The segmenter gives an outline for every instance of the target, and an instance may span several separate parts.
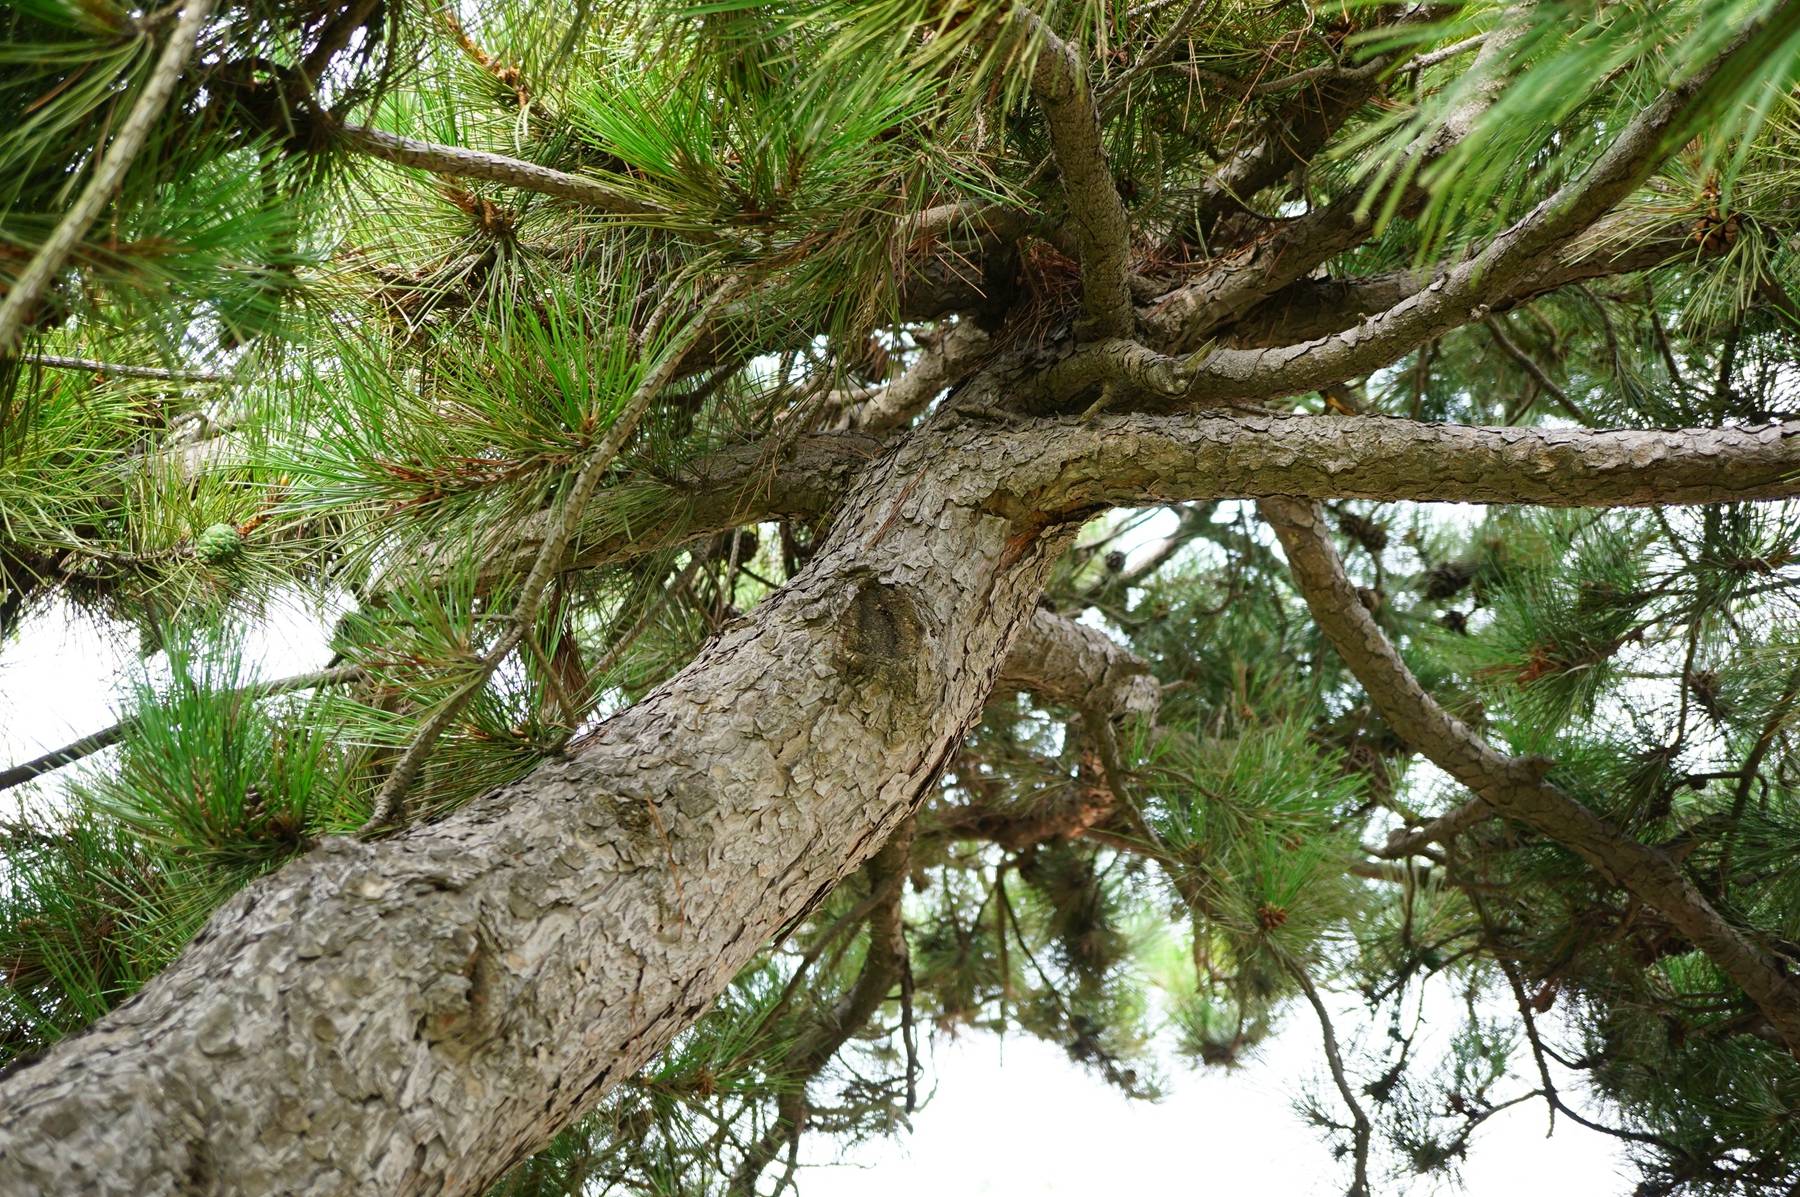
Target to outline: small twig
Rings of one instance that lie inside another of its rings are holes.
[[[1555,1132],[1555,1116],[1559,1103],[1557,1089],[1550,1071],[1544,1046],[1535,1021],[1534,1012],[1518,970],[1502,948],[1497,927],[1476,886],[1462,886],[1481,922],[1495,961],[1507,980],[1514,997],[1540,1078],[1548,1110],[1547,1138]],[[1450,874],[1453,883],[1457,880],[1454,869]]]
[[[1201,11],[1209,6],[1201,0],[1189,0],[1188,5],[1165,34],[1137,62],[1133,64],[1097,96],[1100,118],[1102,122],[1111,115],[1118,102],[1122,101],[1130,84],[1147,72],[1156,69],[1172,57]]]
[[[589,671],[592,676],[602,679],[616,667],[625,654],[650,626],[673,596],[683,590],[706,559],[706,554],[696,552],[677,577],[646,606],[629,628],[619,635]]]
[[[1738,777],[1727,829],[1724,833],[1719,865],[1721,894],[1729,893],[1731,864],[1737,830],[1747,806],[1751,790],[1760,772],[1762,762],[1789,716],[1800,690],[1800,667],[1796,667],[1790,674],[1744,762]],[[1684,695],[1687,687],[1683,678]]]
[[[1409,60],[1398,68],[1398,73],[1408,73],[1424,69],[1481,47],[1489,37],[1489,33],[1479,33],[1435,50],[1424,53]]]
[[[917,1076],[919,1069],[915,1025],[914,1002],[914,980],[909,953],[901,958],[900,965],[901,970],[900,983],[902,1023],[902,1039],[906,1056],[906,1094],[905,1109],[908,1114],[917,1110]]]
[[[230,381],[230,376],[222,373],[177,370],[162,368],[113,363],[87,358],[45,354],[22,354],[18,359],[24,364],[46,368],[82,371],[119,377],[195,383],[221,383]]]
[[[1368,1164],[1370,1148],[1371,1124],[1349,1083],[1330,1016],[1316,988],[1303,967],[1284,950],[1277,949],[1278,957],[1300,986],[1319,1022],[1328,1065],[1335,1084],[1352,1115],[1353,1122],[1355,1179],[1347,1197],[1369,1197]]]
[[[1548,374],[1540,363],[1512,340],[1497,317],[1490,317],[1484,321],[1484,325],[1497,346],[1510,357],[1514,359],[1543,392],[1551,396],[1566,413],[1579,424],[1585,427],[1592,426],[1592,420]]]
[[[0,305],[0,355],[10,354],[22,337],[27,319],[73,249],[117,191],[171,97],[197,41],[199,32],[213,5],[213,0],[189,0],[162,50],[143,89],[118,132],[100,160],[86,188],[14,282]]]

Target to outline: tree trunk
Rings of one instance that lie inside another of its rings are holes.
[[[775,934],[862,862],[921,800],[990,693],[1008,643],[1033,609],[1050,562],[1089,512],[1044,512],[992,482],[1015,474],[982,428],[920,434],[864,470],[814,563],[747,618],[733,623],[671,682],[535,772],[444,820],[378,843],[334,839],[230,901],[169,970],[108,1018],[7,1079],[0,1131],[0,1193],[477,1194],[533,1151],[686,1027]]]

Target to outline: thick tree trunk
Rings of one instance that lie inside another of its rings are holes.
[[[478,1193],[685,1028],[772,936],[871,854],[918,803],[979,712],[1018,639],[1008,678],[1080,705],[1084,697],[1127,711],[1153,704],[1147,681],[1086,635],[1033,613],[1049,564],[1086,517],[1109,505],[1243,494],[1607,504],[1786,496],[1800,490],[1800,440],[1794,427],[1617,433],[1435,428],[1396,420],[1135,415],[1032,424],[941,419],[865,466],[844,497],[838,523],[809,568],[712,643],[676,678],[557,760],[443,821],[379,843],[333,840],[223,907],[183,956],[131,1003],[0,1084],[0,1194]],[[1048,650],[1093,660],[1096,683],[1066,678]],[[964,388],[973,413],[990,383]]]
[[[333,840],[227,904],[172,969],[96,1027],[6,1080],[0,1128],[0,1193],[477,1194],[645,1061],[696,1016],[773,935],[864,860],[920,801],[993,687],[1005,648],[1032,610],[1049,563],[1087,512],[1040,512],[1019,495],[996,496],[993,480],[1014,474],[981,428],[919,436],[863,472],[833,533],[807,571],[708,646],[682,674],[559,759],[443,821],[379,843]]]

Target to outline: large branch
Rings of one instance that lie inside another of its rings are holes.
[[[1012,635],[1030,617],[1050,566],[1088,514],[1048,494],[997,496],[995,479],[1014,471],[973,427],[928,430],[865,469],[809,567],[707,646],[676,678],[522,780],[384,842],[332,839],[226,903],[175,963],[132,1001],[0,1083],[0,1193],[166,1194],[185,1184],[214,1193],[479,1194],[668,1043],[770,939],[873,853],[925,797],[989,694]],[[1034,506],[1013,516],[999,509],[1023,497]]]
[[[1406,741],[1500,814],[1516,820],[1571,849],[1608,878],[1660,912],[1755,1002],[1796,1058],[1800,1058],[1800,989],[1774,960],[1716,910],[1665,854],[1628,836],[1543,779],[1547,762],[1510,757],[1501,753],[1436,703],[1418,682],[1361,601],[1332,544],[1323,512],[1314,504],[1269,499],[1260,506],[1282,542],[1299,589],[1315,619],[1384,718]]]
[[[1325,337],[1354,326],[1368,316],[1387,310],[1430,285],[1446,268],[1431,270],[1401,270],[1360,277],[1303,279],[1286,284],[1224,327],[1222,336],[1237,347],[1276,346]],[[1696,237],[1691,219],[1648,230],[1630,214],[1619,214],[1599,221],[1583,235],[1559,246],[1522,275],[1506,293],[1489,304],[1490,313],[1504,312],[1554,290],[1585,281],[1634,273],[1705,253],[1705,239]]]
[[[1594,506],[1689,504],[1800,496],[1800,421],[1749,428],[1613,431],[1445,425],[1373,416],[1252,415],[1195,417],[1130,414],[1040,421],[987,433],[997,459],[1020,463],[1005,485],[1025,493],[1055,485],[1072,503],[1130,506],[1219,498],[1290,497]],[[1025,457],[1019,451],[1031,443],[1047,443],[1052,452]]]
[[[1094,334],[1101,336],[1126,336],[1132,331],[1133,313],[1128,277],[1130,230],[1123,202],[1115,186],[1102,139],[1099,115],[1086,70],[1071,48],[1034,16],[1020,8],[1013,15],[1039,44],[1032,74],[1032,93],[1044,112],[1054,155],[1062,180],[1079,255],[1084,303]]]

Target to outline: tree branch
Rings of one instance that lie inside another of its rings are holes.
[[[1481,318],[1527,274],[1533,262],[1595,221],[1641,185],[1692,123],[1717,88],[1730,79],[1737,64],[1767,56],[1800,22],[1800,4],[1789,3],[1761,22],[1750,25],[1708,67],[1668,89],[1620,132],[1590,167],[1493,240],[1479,254],[1445,272],[1426,287],[1344,333],[1272,349],[1223,349],[1184,367],[1182,402],[1270,399],[1306,391],[1382,367],[1414,347],[1471,320]]]
[[[1099,114],[1085,69],[1070,46],[1027,10],[1017,9],[1014,17],[1038,45],[1032,76],[1032,92],[1043,111],[1070,212],[1080,260],[1084,304],[1095,336],[1126,336],[1132,331],[1134,319],[1128,277],[1130,231],[1124,205],[1115,186],[1101,135]]]
[[[1684,504],[1783,498],[1800,494],[1800,421],[1749,428],[1611,431],[1446,425],[1375,416],[1253,415],[1176,416],[1126,415],[1031,421],[1018,428],[984,432],[983,442],[1015,494],[1052,491],[1062,503],[1131,506],[1220,498],[1291,497],[1396,501],[1518,503],[1573,507]]]
[[[935,342],[923,348],[914,362],[902,373],[881,386],[871,387],[847,397],[838,423],[841,427],[873,433],[887,432],[901,427],[922,412],[939,393],[974,370],[990,345],[990,337],[972,320],[960,320],[941,332]]]
[[[1278,957],[1300,987],[1318,1021],[1329,1070],[1342,1098],[1352,1114],[1354,1180],[1347,1197],[1369,1197],[1368,1168],[1371,1133],[1371,1124],[1349,1082],[1330,1015],[1316,987],[1302,965],[1287,953],[1278,949]]]
[[[1045,700],[1077,710],[1094,710],[1107,720],[1154,715],[1160,702],[1160,688],[1144,661],[1099,630],[1039,607],[1015,638],[1004,659],[997,685],[1003,689],[1026,690]]]
[[[1173,349],[1193,348],[1220,325],[1240,317],[1269,296],[1302,279],[1323,262],[1363,242],[1374,229],[1361,191],[1354,189],[1333,203],[1281,224],[1243,246],[1210,259],[1205,269],[1159,301],[1145,322],[1156,342]],[[1408,147],[1404,169],[1415,181],[1417,173],[1461,142],[1499,95],[1504,57],[1523,29],[1515,28],[1482,40],[1482,47],[1462,86],[1463,96],[1428,133]],[[1407,184],[1402,211],[1420,206],[1427,195],[1423,186],[1414,181]]]
[[[1661,913],[1745,992],[1773,1025],[1792,1054],[1800,1059],[1800,989],[1764,951],[1722,917],[1664,853],[1629,837],[1543,779],[1549,761],[1504,756],[1435,702],[1419,683],[1360,600],[1335,551],[1321,509],[1291,500],[1264,500],[1259,506],[1283,544],[1298,588],[1319,625],[1388,723],[1410,744],[1499,813],[1524,824],[1571,849],[1603,875]]]
[[[46,368],[88,372],[116,377],[196,383],[217,383],[229,381],[231,376],[223,373],[179,370],[108,362],[78,357],[44,354],[23,354],[18,358],[24,364]]]
[[[1361,319],[1395,306],[1447,271],[1447,265],[1424,271],[1402,270],[1364,277],[1303,279],[1288,284],[1220,330],[1232,345],[1244,347],[1269,347],[1328,335],[1356,325]],[[1586,280],[1628,274],[1662,265],[1685,254],[1696,255],[1705,251],[1694,241],[1692,221],[1676,221],[1662,228],[1646,230],[1636,218],[1622,215],[1597,222],[1585,233],[1559,246],[1528,271],[1501,299],[1490,304],[1490,314],[1507,311],[1550,291]],[[1179,329],[1151,314],[1152,326],[1173,337]]]
[[[666,215],[665,211],[599,180],[488,152],[422,141],[352,124],[343,124],[338,129],[342,142],[351,149],[394,164],[419,169],[442,177],[480,180],[567,199],[609,213],[624,216],[654,217]]]

